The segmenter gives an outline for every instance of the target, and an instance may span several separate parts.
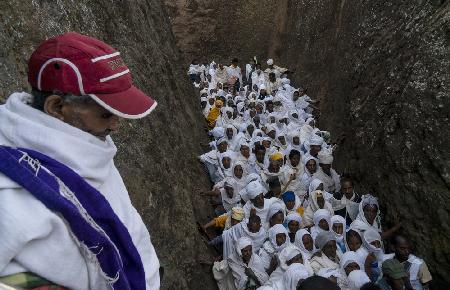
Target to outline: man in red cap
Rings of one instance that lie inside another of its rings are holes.
[[[75,33],[67,33],[47,40],[36,49],[30,58],[28,79],[32,87],[32,93],[13,93],[0,109],[0,281],[27,288],[27,281],[33,281],[33,287],[55,285],[71,289],[128,289],[160,289],[159,263],[147,229],[140,216],[132,205],[127,191],[113,160],[117,150],[109,134],[119,129],[120,118],[135,119],[144,117],[156,107],[157,103],[133,85],[130,71],[122,59],[119,52],[99,40]]]

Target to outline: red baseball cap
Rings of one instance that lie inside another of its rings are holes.
[[[32,87],[41,91],[52,92],[71,93],[75,95],[89,95],[100,105],[117,116],[129,119],[137,119],[146,116],[157,106],[157,102],[133,85],[130,71],[120,56],[120,52],[99,40],[73,32],[69,32],[49,39],[44,42],[34,51],[29,60],[29,67],[28,80]]]

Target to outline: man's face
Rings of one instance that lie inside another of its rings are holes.
[[[63,117],[62,121],[70,125],[93,135],[101,140],[105,141],[107,136],[119,129],[120,121],[119,117],[114,115],[96,103],[94,101],[80,104],[63,102],[61,109],[61,114]]]
[[[264,161],[265,155],[265,151],[263,150],[257,150],[255,154],[256,158],[259,163],[263,163]]]
[[[342,234],[343,232],[343,224],[341,223],[334,223],[332,228],[334,232],[338,234]]]
[[[227,142],[223,142],[219,144],[218,147],[219,152],[222,153],[226,151],[228,146]]]
[[[306,165],[307,170],[312,174],[313,173],[316,171],[316,164],[315,160],[309,160]]]
[[[286,208],[289,210],[292,210],[294,208],[295,204],[295,200],[288,200],[290,201],[285,201]]]
[[[228,157],[223,157],[222,160],[222,164],[225,169],[231,168],[230,167],[231,163],[231,159]]]
[[[293,221],[295,220],[288,222],[288,228],[290,233],[295,233],[300,229],[300,225],[298,221]]]
[[[290,162],[293,167],[295,167],[299,164],[300,160],[300,156],[298,155],[291,155],[293,156],[289,157]]]
[[[254,126],[253,125],[249,125],[247,128],[247,131],[250,136],[252,136],[254,131]]]
[[[327,231],[329,230],[329,226],[327,220],[323,219],[319,221],[319,227],[324,230]]]
[[[336,256],[336,249],[337,251],[336,241],[332,240],[333,241],[330,241],[324,246],[322,250],[325,255],[329,258],[334,259]]]
[[[234,132],[232,128],[227,128],[226,133],[226,134],[228,138],[228,139],[232,139],[234,134]]]
[[[329,175],[330,175],[331,165],[332,164],[325,164],[319,163],[320,166],[323,172]]]
[[[214,98],[210,98],[209,100],[208,98],[208,101],[211,106],[214,105],[215,99]]]
[[[253,233],[257,233],[259,232],[261,227],[261,223],[251,222],[250,221],[247,225],[248,230]]]
[[[260,194],[253,199],[251,199],[251,201],[255,207],[259,208],[263,208],[264,206],[264,197],[262,192],[261,194]]]
[[[319,145],[310,145],[310,154],[313,156],[317,156],[317,155],[320,151],[321,150],[321,146]]]
[[[277,131],[273,130],[267,133],[267,134],[270,138],[275,139],[276,135],[276,132]]]
[[[242,166],[238,165],[234,167],[234,172],[233,172],[236,178],[241,179],[243,175],[243,170]]]
[[[284,136],[279,136],[278,139],[282,145],[286,145],[286,141]]]
[[[398,239],[395,246],[395,255],[397,259],[401,262],[403,262],[407,260],[411,252],[411,247],[408,241],[402,238],[400,239]]]
[[[229,198],[232,198],[234,195],[234,191],[233,187],[230,187],[226,186],[225,189],[226,193]]]
[[[351,182],[347,181],[344,181],[341,188],[342,193],[344,193],[346,198],[350,200],[353,195],[353,186]]]
[[[244,263],[248,263],[250,261],[252,254],[252,246],[250,245],[246,247],[242,249],[241,248],[242,258],[242,259]]]
[[[276,234],[276,244],[279,246],[283,245],[286,241],[286,234],[282,233],[278,233],[280,234]]]
[[[241,145],[240,150],[241,154],[246,158],[249,158],[250,156],[250,148],[247,146]]]
[[[374,221],[377,215],[378,211],[378,207],[375,205],[365,205],[363,211],[364,211],[364,215],[367,220],[370,223],[368,224],[373,224]]]
[[[305,248],[306,249],[309,251],[312,251],[314,247],[313,240],[311,236],[312,235],[306,234],[302,237],[302,241]]]

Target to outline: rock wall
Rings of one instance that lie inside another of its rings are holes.
[[[114,136],[119,149],[116,162],[124,178],[135,206],[141,214],[152,236],[152,240],[165,271],[165,276],[162,289],[216,289],[209,266],[202,266],[198,261],[209,257],[209,252],[197,233],[195,213],[204,218],[209,214],[210,206],[196,196],[193,188],[210,186],[195,158],[200,153],[199,142],[203,137],[197,95],[190,88],[180,56],[177,50],[165,9],[158,0],[96,1],[49,1],[41,0],[25,1],[6,0],[0,2],[1,31],[0,36],[0,102],[15,90],[28,90],[26,78],[27,60],[33,50],[44,38],[69,31],[76,31],[100,38],[119,50],[133,73],[136,85],[153,96],[160,103],[153,114],[143,120],[123,123],[120,133]]]
[[[402,223],[404,232],[412,238],[418,254],[425,258],[435,278],[434,289],[447,289],[450,284],[448,273],[450,266],[450,110],[449,83],[450,2],[445,0],[387,1],[305,0],[221,1],[184,0],[166,1],[177,43],[187,59],[228,61],[234,54],[245,60],[256,54],[264,61],[268,56],[275,58],[275,62],[295,70],[294,83],[307,86],[309,95],[320,100],[320,128],[331,131],[333,137],[346,136],[336,153],[335,167],[341,172],[349,174],[356,179],[358,192],[369,192],[380,197],[385,225],[389,226],[399,219]]]

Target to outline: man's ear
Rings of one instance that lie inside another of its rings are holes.
[[[64,117],[63,110],[64,102],[61,96],[55,95],[51,95],[46,98],[44,105],[44,112],[51,116],[56,118],[62,121],[64,121]]]

